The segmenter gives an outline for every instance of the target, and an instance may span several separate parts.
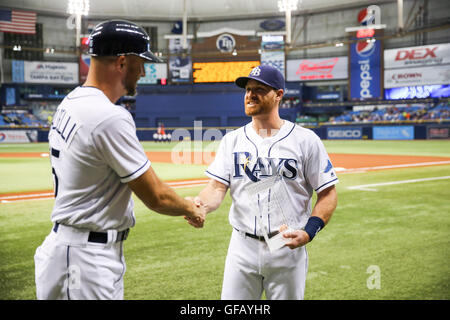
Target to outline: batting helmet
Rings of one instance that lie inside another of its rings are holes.
[[[134,54],[143,58],[151,62],[161,62],[150,50],[149,37],[145,30],[134,23],[124,20],[111,20],[102,22],[95,27],[89,37],[89,54],[93,56],[114,56]]]

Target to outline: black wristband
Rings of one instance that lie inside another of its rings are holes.
[[[316,216],[311,216],[308,220],[307,224],[305,226],[304,231],[309,234],[310,240],[311,242],[315,236],[325,225],[324,221],[320,218]]]

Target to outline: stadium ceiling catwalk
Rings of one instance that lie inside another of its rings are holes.
[[[89,18],[117,17],[138,20],[150,20],[171,21],[180,19],[183,15],[185,1],[188,20],[206,21],[210,20],[257,18],[284,16],[278,9],[278,0],[164,0],[90,0]],[[362,0],[298,0],[298,8],[292,13],[293,15],[341,10],[354,7],[362,7],[384,3],[397,2],[397,0],[374,0],[370,1]],[[59,0],[2,0],[1,7],[32,10],[39,13],[60,16],[66,16],[67,1]]]

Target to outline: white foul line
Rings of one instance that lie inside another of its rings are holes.
[[[362,172],[374,170],[390,169],[399,168],[404,168],[422,166],[430,166],[437,165],[450,164],[450,161],[438,161],[436,162],[429,162],[415,163],[405,164],[391,165],[377,166],[371,167],[353,168],[349,169],[343,168],[335,168],[337,172],[341,173]]]
[[[450,179],[450,176],[443,176],[441,177],[435,177],[418,179],[404,180],[400,181],[396,181],[380,183],[363,185],[347,187],[349,188],[347,189],[354,190],[375,191],[377,191],[377,189],[373,189],[372,187],[382,186],[391,185],[402,184],[419,182],[426,181],[439,180]]]

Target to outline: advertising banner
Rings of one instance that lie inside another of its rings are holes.
[[[328,127],[327,130],[327,139],[362,139],[362,128],[360,127]]]
[[[266,52],[262,52],[261,55],[261,65],[269,65],[275,68],[277,68],[285,77],[285,55],[284,51],[270,51]]]
[[[80,42],[81,54],[79,58],[79,77],[80,83],[84,83],[86,81],[90,65],[91,59],[91,57],[89,53],[88,54],[89,48],[89,37],[81,37]]]
[[[390,49],[384,51],[384,65],[385,69],[429,66],[445,64],[450,64],[450,44],[436,44],[434,45],[421,46],[402,48]]]
[[[186,56],[184,59],[182,56],[170,56],[169,61],[169,67],[170,81],[174,83],[191,82],[192,65],[192,61],[190,56]]]
[[[24,61],[20,60],[12,60],[12,81],[15,83],[22,83],[25,81],[24,76]]]
[[[389,100],[404,99],[416,99],[433,98],[437,98],[450,97],[450,85],[426,85],[424,86],[409,86],[405,87],[389,88],[385,89],[385,99]]]
[[[159,79],[167,79],[167,64],[163,63],[146,63],[144,64],[145,72],[145,77],[141,77],[138,82],[138,84],[157,84]]]
[[[181,39],[178,38],[174,39],[169,39],[169,52],[170,54],[168,67],[169,71],[169,78],[172,83],[191,83],[192,65],[191,55],[182,54],[183,50],[182,43]],[[187,50],[188,54],[190,54],[192,48],[191,41],[187,39]]]
[[[373,126],[373,139],[376,140],[414,140],[414,126]]]
[[[412,86],[437,85],[442,84],[450,84],[450,65],[441,65],[439,66],[421,67],[413,68],[391,69],[385,70],[384,77],[384,84],[385,88]]]
[[[287,60],[287,74],[286,81],[302,81],[321,80],[344,79],[348,79],[348,61],[347,57],[330,57],[332,58],[310,59]]]
[[[381,41],[372,39],[370,40],[363,40],[350,44],[349,48],[350,52],[350,99],[365,99],[382,98],[381,75]]]
[[[36,130],[0,130],[0,143],[24,143],[37,142],[38,135],[38,131]]]
[[[47,83],[70,84],[79,84],[78,63],[65,63],[55,62],[33,61],[24,61],[24,81],[27,83]]]
[[[450,126],[429,126],[427,129],[427,139],[449,139],[450,137]]]

